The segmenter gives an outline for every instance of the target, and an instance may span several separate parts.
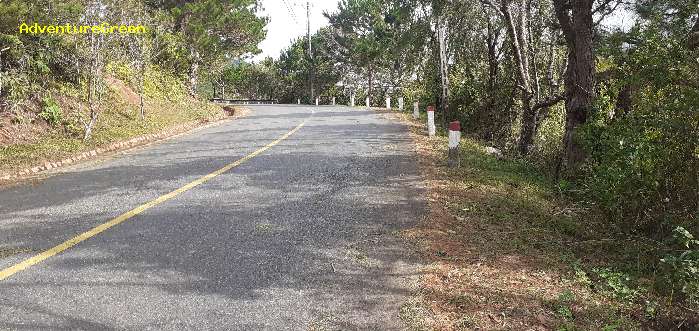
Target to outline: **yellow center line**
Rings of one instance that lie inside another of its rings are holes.
[[[111,220],[101,224],[60,244],[27,259],[19,263],[0,271],[0,281],[7,279],[15,274],[69,249],[86,240],[97,235],[138,215],[151,208],[176,197],[181,194],[194,188],[246,162],[271,148],[295,133],[305,125],[305,121],[276,140],[236,161],[225,166],[216,171],[204,176],[173,191],[135,208]]]

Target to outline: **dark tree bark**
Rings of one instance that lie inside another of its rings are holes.
[[[497,77],[499,70],[498,47],[498,39],[500,34],[500,30],[496,29],[492,20],[488,17],[487,43],[488,53],[489,75],[488,83],[489,92],[493,92],[496,86]]]
[[[486,38],[488,53],[488,80],[487,84],[488,88],[488,96],[484,106],[486,122],[486,129],[483,134],[483,138],[490,141],[494,138],[496,105],[497,89],[497,78],[500,68],[500,53],[501,47],[498,40],[500,36],[501,30],[495,27],[494,23],[490,17],[488,17],[487,30],[487,38]]]
[[[690,50],[693,50],[699,47],[699,15],[690,33],[688,40],[688,46]]]
[[[575,136],[578,128],[586,123],[591,111],[594,98],[594,73],[595,63],[593,47],[593,0],[554,0],[555,11],[568,47],[568,64],[565,75],[565,89],[566,121],[564,139],[564,163],[567,169],[575,169],[585,158],[584,151]]]
[[[631,111],[632,103],[632,97],[634,90],[630,83],[625,84],[620,91],[616,101],[614,118],[617,118],[619,116],[623,116]]]
[[[371,106],[372,97],[373,87],[373,66],[370,64],[368,68],[368,81],[367,96],[369,99],[369,106]]]
[[[2,53],[10,49],[7,46],[6,48],[0,49],[0,100],[2,99],[3,91],[3,66]]]

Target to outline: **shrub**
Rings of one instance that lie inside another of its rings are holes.
[[[661,261],[664,268],[664,276],[666,285],[671,289],[673,293],[681,293],[688,302],[693,305],[699,306],[699,241],[688,231],[681,227],[677,227],[673,232],[674,245],[677,249],[665,256]]]
[[[667,239],[678,225],[693,231],[698,230],[697,217],[699,206],[699,114],[695,106],[699,103],[699,89],[675,82],[695,79],[695,70],[691,62],[682,59],[691,59],[692,55],[685,50],[683,44],[665,40],[663,36],[651,31],[644,37],[645,42],[629,53],[627,61],[619,67],[620,76],[606,85],[600,92],[598,111],[582,131],[581,138],[590,156],[586,168],[585,177],[579,181],[584,193],[610,216],[610,220],[628,232],[639,232],[651,237],[662,240]],[[618,92],[622,86],[632,87],[633,106],[629,110],[615,109]]]
[[[53,98],[49,96],[43,99],[43,104],[42,111],[37,115],[51,125],[54,126],[58,124],[62,121],[63,115],[61,108]]]

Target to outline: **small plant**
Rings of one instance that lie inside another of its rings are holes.
[[[615,271],[609,268],[594,268],[592,271],[600,280],[598,285],[601,292],[615,298],[623,301],[629,303],[636,299],[640,295],[640,291],[637,289],[632,287],[631,277],[626,273]]]
[[[53,98],[49,96],[43,99],[43,107],[42,111],[37,115],[48,123],[53,126],[61,122],[63,116],[61,108]]]
[[[688,231],[682,227],[677,227],[673,232],[673,238],[675,243],[679,249],[665,256],[660,260],[664,267],[665,271],[665,280],[673,292],[678,292],[682,293],[688,302],[693,305],[699,305],[699,241]]]
[[[616,323],[608,324],[602,327],[601,331],[614,331],[619,329],[620,327],[617,321]]]
[[[645,305],[644,311],[647,318],[652,319],[653,319],[657,316],[658,308],[658,304],[656,301],[650,300],[646,300]]]
[[[581,265],[579,260],[578,260],[573,263],[572,267],[574,271],[574,281],[579,284],[584,285],[585,287],[589,287],[593,284],[592,283],[588,275],[583,269]]]
[[[575,301],[575,296],[573,292],[569,290],[566,290],[560,294],[557,299],[554,303],[554,308],[556,315],[565,321],[564,325],[558,328],[561,330],[573,330],[572,325],[567,325],[574,320],[574,316],[573,312],[571,308],[571,304]]]

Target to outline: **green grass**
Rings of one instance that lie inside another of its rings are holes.
[[[200,101],[194,101],[183,96],[170,98],[160,97],[156,95],[149,99],[145,107],[146,119],[141,120],[137,105],[129,104],[115,89],[110,89],[97,122],[94,128],[92,137],[86,141],[82,139],[83,127],[75,112],[69,114],[62,123],[53,127],[29,143],[14,144],[0,147],[0,173],[5,173],[17,171],[49,161],[54,161],[112,143],[147,134],[160,132],[164,129],[188,122],[211,120],[221,117],[223,113],[219,107]]]
[[[473,301],[474,293],[466,295],[462,292],[472,288],[473,261],[484,261],[491,268],[502,268],[503,275],[513,271],[505,265],[498,265],[503,257],[515,256],[528,262],[518,267],[559,275],[547,283],[557,287],[559,294],[553,298],[537,294],[531,297],[532,308],[546,307],[560,330],[602,329],[607,330],[632,330],[644,327],[662,328],[679,323],[688,316],[688,312],[669,303],[669,298],[654,289],[654,276],[643,265],[650,256],[647,242],[625,235],[613,226],[594,206],[567,195],[538,164],[518,157],[500,158],[486,154],[483,142],[466,137],[461,140],[461,167],[454,169],[446,168],[447,140],[444,130],[438,130],[438,136],[431,138],[424,137],[424,117],[414,121],[409,113],[403,117],[416,124],[413,128],[436,166],[435,180],[448,184],[443,188],[438,188],[439,202],[455,219],[446,229],[439,228],[440,237],[436,241],[443,245],[449,240],[456,240],[447,247],[446,258],[440,258],[438,249],[427,253],[435,259],[458,267],[463,276],[464,289],[459,290],[458,279],[451,281],[447,289],[437,289],[438,294],[426,300],[443,300],[444,305],[462,314],[469,329],[489,321],[474,319],[473,314],[490,308]],[[514,298],[522,295],[522,288],[499,289]],[[464,321],[456,318],[451,326],[457,330]],[[477,279],[492,283],[492,279]]]

